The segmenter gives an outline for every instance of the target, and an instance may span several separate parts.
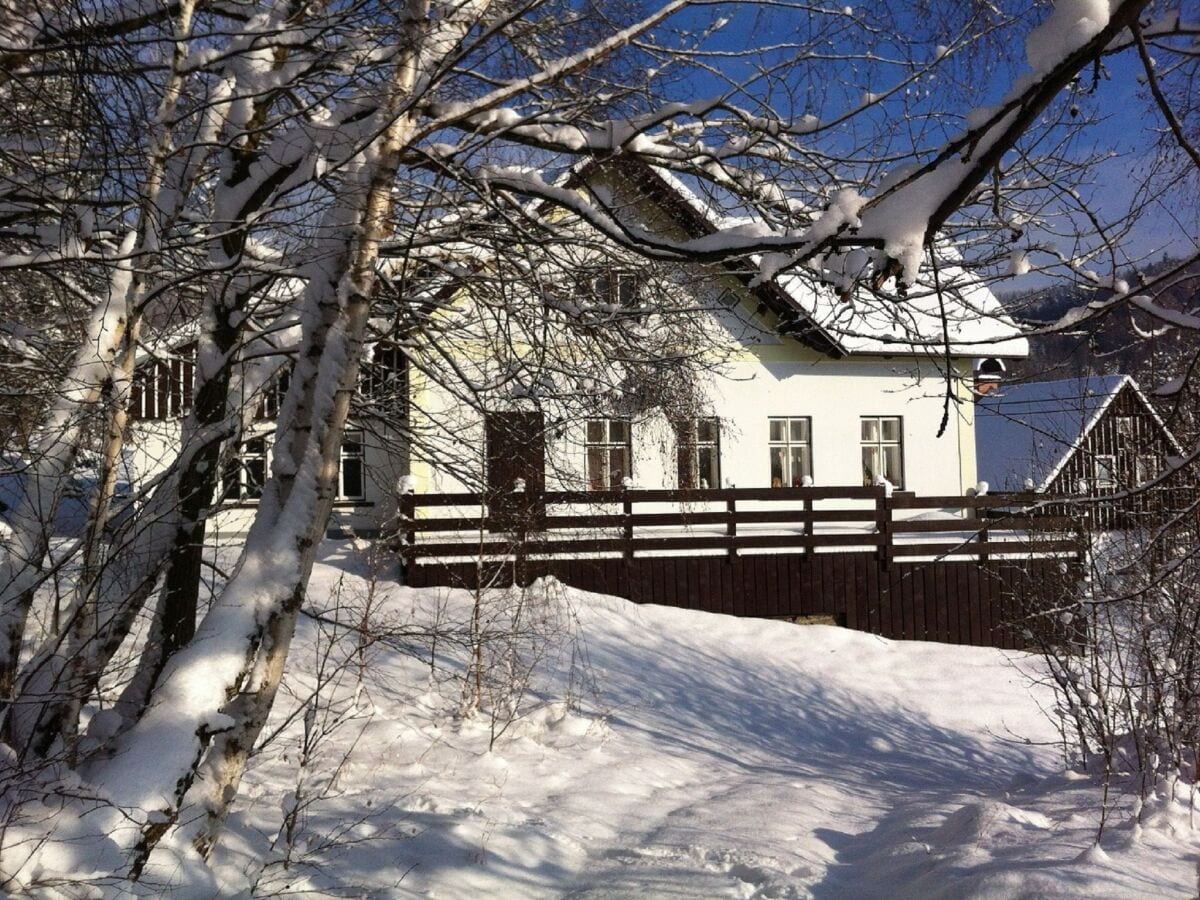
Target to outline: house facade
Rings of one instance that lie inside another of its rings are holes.
[[[505,374],[525,367],[538,348],[520,334],[497,349],[495,326],[465,288],[445,288],[438,313],[441,338],[380,335],[364,371],[364,402],[352,416],[343,445],[335,527],[373,532],[394,517],[397,491],[437,492],[656,488],[854,486],[881,482],[924,495],[960,495],[977,483],[974,387],[978,359],[1024,356],[1028,348],[990,291],[962,275],[948,249],[939,290],[917,287],[886,302],[857,300],[851,266],[865,269],[866,259],[819,259],[807,272],[764,279],[754,267],[676,265],[666,279],[704,332],[684,389],[666,390],[653,365],[640,384],[596,391],[559,361],[546,391]],[[645,168],[592,171],[586,189],[645,228],[677,238],[703,236],[725,226],[683,185],[666,174]],[[140,366],[134,400],[135,465],[142,480],[162,466],[178,439],[179,417],[190,408],[193,371],[186,345],[177,344]],[[224,454],[221,507],[209,518],[212,531],[231,534],[246,530],[270,464],[276,385],[262,400],[242,446]],[[633,339],[672,327],[668,319],[653,312],[654,297],[637,261],[615,257],[579,269],[589,274],[570,283],[632,329]],[[570,349],[581,304],[560,294],[538,307],[554,341]],[[683,391],[687,403],[670,402]]]
[[[942,248],[950,264],[942,263],[940,293],[927,286],[883,302],[856,297],[850,266],[865,269],[866,259],[817,260],[815,270],[763,280],[760,271],[696,265],[686,281],[695,307],[706,310],[711,345],[723,349],[692,381],[693,396],[684,415],[666,405],[633,408],[612,396],[598,398],[593,408],[566,415],[550,400],[498,391],[464,414],[455,389],[435,376],[413,374],[414,430],[436,431],[440,419],[454,419],[453,431],[462,459],[476,449],[475,468],[466,474],[414,456],[410,483],[417,492],[506,491],[515,489],[597,490],[617,488],[859,486],[885,479],[897,488],[929,495],[960,495],[977,484],[973,398],[979,360],[1025,356],[1028,347],[991,292],[956,269],[951,248]],[[712,216],[704,203],[670,175],[643,167],[623,167],[618,174],[602,167],[589,173],[587,187],[596,201],[623,215],[633,227],[678,239],[704,237],[731,225]],[[478,348],[459,354],[471,382],[491,382],[490,353]],[[605,281],[634,297],[639,289],[636,268],[610,269]]]

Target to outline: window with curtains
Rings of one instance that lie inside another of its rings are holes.
[[[874,484],[880,477],[884,478],[895,487],[902,488],[904,483],[902,417],[869,416],[861,418],[861,448],[864,486]]]
[[[590,490],[608,490],[622,488],[624,478],[631,476],[631,425],[627,419],[591,419],[586,422],[585,446],[587,483]]]
[[[770,481],[771,487],[801,487],[805,476],[812,478],[811,417],[776,417],[769,419],[769,461]]]
[[[719,419],[709,417],[675,422],[678,471],[678,487],[688,489],[713,489],[721,487],[720,464],[720,434]]]

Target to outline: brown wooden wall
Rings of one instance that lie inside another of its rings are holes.
[[[548,575],[581,589],[626,597],[633,601],[749,617],[833,616],[848,627],[888,637],[1017,649],[1033,644],[1025,629],[1046,630],[1030,600],[1064,586],[1076,565],[1057,559],[979,562],[975,560],[883,563],[875,552],[791,553],[729,556],[689,556],[538,560],[525,561],[519,574],[515,562],[409,564],[406,583],[416,587],[447,586],[475,589],[479,584],[506,585]]]
[[[1075,451],[1068,457],[1061,470],[1046,487],[1046,494],[1100,497],[1119,491],[1125,491],[1163,473],[1167,458],[1177,452],[1163,426],[1130,385],[1126,383]],[[1191,491],[1178,482],[1190,482],[1190,472],[1181,472],[1168,487],[1140,493],[1120,501],[1093,506],[1076,506],[1075,515],[1086,514],[1095,529],[1132,527],[1143,524],[1146,517],[1162,513],[1164,509],[1177,509],[1194,499]],[[1115,485],[1100,487],[1096,481],[1095,459],[1099,456],[1110,456],[1116,461]],[[1138,473],[1138,457],[1144,458],[1148,472]],[[1063,510],[1053,509],[1055,515],[1069,514]],[[1127,424],[1123,430],[1121,424],[1123,419]]]

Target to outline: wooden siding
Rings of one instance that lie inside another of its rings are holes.
[[[1135,487],[1150,477],[1157,477],[1165,471],[1167,458],[1177,453],[1164,427],[1129,384],[1125,384],[1094,426],[1067,459],[1059,472],[1046,487],[1047,494],[1084,496],[1096,498]],[[1133,526],[1145,517],[1161,513],[1164,507],[1173,509],[1177,500],[1189,501],[1193,495],[1189,491],[1182,497],[1175,497],[1176,485],[1166,489],[1147,492],[1115,503],[1076,505],[1074,514],[1086,516],[1093,527],[1102,529]],[[1115,463],[1114,484],[1108,485],[1098,483],[1096,461],[1110,456]],[[1139,473],[1138,458],[1144,460],[1143,471]],[[1055,513],[1061,514],[1067,510],[1053,509]]]
[[[1047,623],[1025,604],[1066,579],[1059,560],[1045,559],[985,564],[972,561],[943,561],[881,565],[876,553],[855,552],[807,554],[787,553],[740,556],[676,556],[658,557],[418,564],[407,567],[406,582],[413,587],[446,586],[474,590],[480,585],[504,586],[550,575],[578,589],[625,597],[633,601],[732,615],[768,618],[830,616],[847,627],[891,638],[1019,649],[1034,643],[1024,631],[1045,630]]]

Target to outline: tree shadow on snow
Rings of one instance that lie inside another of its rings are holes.
[[[968,735],[933,724],[923,712],[905,706],[900,698],[881,696],[874,701],[864,693],[850,694],[803,677],[803,667],[780,670],[778,652],[768,662],[745,658],[733,650],[723,656],[661,636],[655,655],[636,654],[636,671],[629,671],[629,652],[588,641],[592,663],[607,672],[601,689],[612,706],[608,719],[615,727],[640,731],[667,748],[708,757],[743,770],[783,776],[814,777],[901,791],[928,789],[939,791],[995,788],[1007,782],[1014,772],[1033,765],[1032,754],[1020,746],[991,742],[986,745]],[[634,687],[624,691],[617,681]]]

